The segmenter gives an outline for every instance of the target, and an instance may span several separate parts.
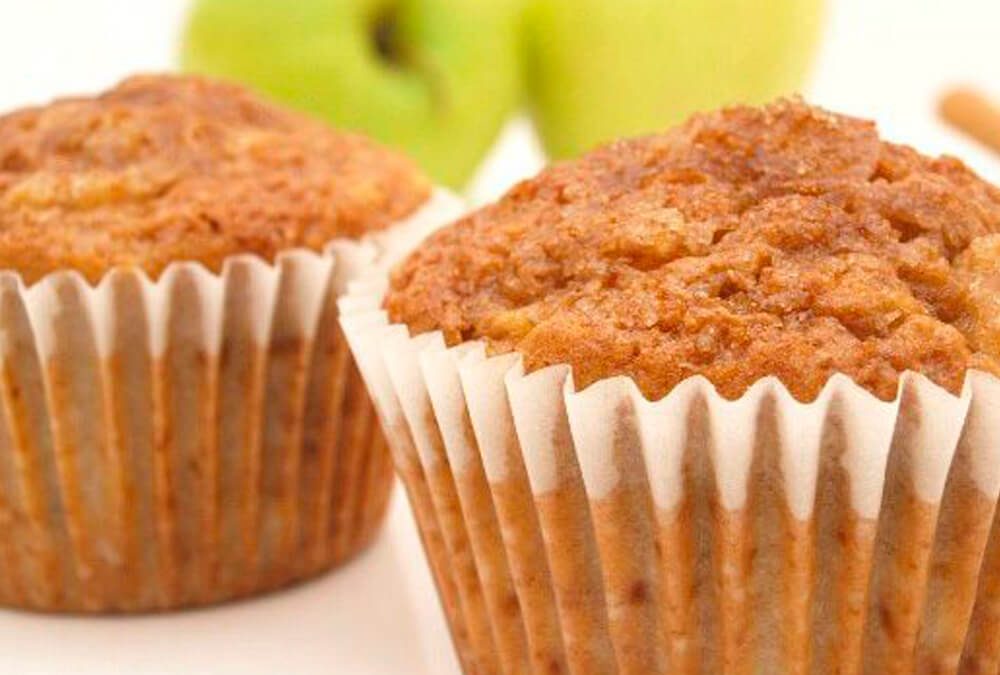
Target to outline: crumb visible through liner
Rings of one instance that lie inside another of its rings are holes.
[[[562,362],[572,365],[578,388],[609,376],[630,375],[649,399],[660,398],[686,377],[703,374],[727,397],[737,397],[762,376],[776,375],[800,401],[813,399],[833,373],[844,373],[884,400],[894,397],[900,373],[911,369],[958,393],[968,368],[1000,372],[1000,193],[952,157],[928,158],[907,147],[880,141],[873,123],[833,114],[792,99],[763,108],[736,107],[698,116],[671,132],[610,144],[574,162],[557,165],[512,189],[504,198],[436,234],[395,270],[386,303],[391,318],[419,332],[441,329],[450,344],[482,337],[493,353],[520,351],[531,370]]]
[[[173,260],[197,260],[216,271],[224,258],[235,253],[254,253],[271,260],[282,248],[301,247],[318,249],[335,237],[355,237],[384,228],[413,211],[429,197],[430,185],[411,162],[361,137],[333,131],[318,122],[266,103],[240,87],[194,77],[139,75],[96,97],[59,100],[46,106],[17,111],[0,117],[0,268],[19,271],[29,283],[54,270],[75,269],[94,282],[113,266],[138,266],[155,276]]]

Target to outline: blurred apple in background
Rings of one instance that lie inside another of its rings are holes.
[[[182,62],[185,69],[242,81],[279,100],[312,113],[340,127],[361,131],[410,154],[438,181],[462,189],[492,145],[507,118],[527,100],[546,152],[555,159],[574,156],[605,140],[668,128],[696,111],[736,102],[759,103],[794,92],[802,85],[819,40],[823,0],[196,0],[183,41]]]
[[[520,0],[218,0],[200,0],[195,3],[183,41],[181,58],[184,69],[241,81],[278,100],[318,116],[342,128],[357,130],[407,152],[437,180],[452,187],[462,187],[493,143],[503,123],[522,101]]]
[[[818,43],[822,10],[822,0],[533,0],[527,20],[528,75],[534,115],[545,148],[554,158],[574,156],[600,142],[618,137],[665,129],[696,111],[736,102],[757,103],[795,92],[802,84]]]

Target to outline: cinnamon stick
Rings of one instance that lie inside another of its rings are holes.
[[[1000,153],[1000,107],[980,92],[970,88],[956,88],[946,93],[940,98],[938,112],[942,119],[951,125]]]

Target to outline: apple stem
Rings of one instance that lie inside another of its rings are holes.
[[[376,53],[385,61],[394,66],[400,65],[403,60],[403,56],[398,34],[398,19],[394,7],[388,6],[377,13],[371,26],[371,34]]]

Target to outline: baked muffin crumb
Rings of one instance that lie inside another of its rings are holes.
[[[430,184],[410,161],[359,136],[333,131],[318,122],[267,103],[240,87],[193,76],[137,76],[96,97],[66,99],[0,116],[0,268],[18,270],[29,283],[58,269],[75,269],[94,282],[113,266],[138,266],[155,276],[173,260],[198,260],[215,271],[233,253],[253,253],[270,260],[281,250],[296,247],[318,249],[334,237],[355,237],[384,228],[416,210],[429,196]]]
[[[874,123],[827,112],[794,99],[759,108],[735,107],[697,117],[667,133],[613,143],[574,161],[554,166],[511,190],[504,198],[436,234],[395,270],[385,305],[393,321],[406,323],[415,333],[440,329],[450,344],[483,338],[493,353],[520,351],[530,371],[560,362],[572,364],[578,388],[615,374],[631,376],[649,399],[660,398],[686,377],[704,374],[724,396],[735,398],[763,376],[775,375],[801,400],[813,400],[833,373],[844,373],[884,400],[894,397],[900,373],[912,369],[956,393],[970,367],[1000,374],[997,288],[1000,282],[1000,192],[951,157],[928,158],[907,147],[880,141]]]

